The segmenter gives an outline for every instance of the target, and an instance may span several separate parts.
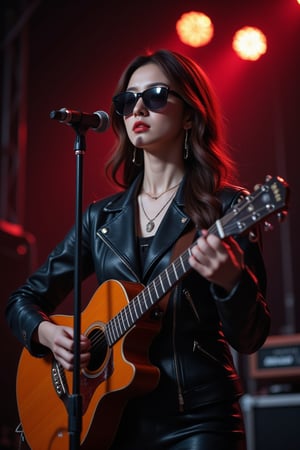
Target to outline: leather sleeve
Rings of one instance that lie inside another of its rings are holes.
[[[249,354],[255,352],[262,346],[270,331],[270,326],[271,322],[269,309],[265,299],[267,286],[267,280],[265,267],[262,254],[262,236],[259,224],[254,229],[256,236],[256,242],[251,242],[247,233],[245,235],[235,237],[244,252],[245,262],[245,269],[241,279],[229,295],[224,295],[224,291],[216,286],[212,285],[210,290],[215,301],[216,305],[222,324],[224,334],[230,345],[239,352]],[[245,194],[245,191],[241,191],[229,202],[228,200],[224,210],[234,204],[240,196]]]
[[[42,320],[49,320],[49,316],[71,291],[74,284],[74,263],[75,241],[75,230],[73,227],[66,236],[49,255],[43,265],[39,268],[28,278],[24,284],[11,294],[6,307],[6,318],[9,326],[16,337],[30,352],[36,356],[43,356],[48,351],[45,347],[32,343],[32,335]],[[89,239],[87,223],[90,217],[87,210],[83,217],[82,249],[83,257],[83,279],[92,271],[92,261],[90,255],[88,243]]]

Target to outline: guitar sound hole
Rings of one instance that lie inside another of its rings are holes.
[[[91,356],[90,361],[87,367],[87,371],[93,372],[99,369],[105,361],[108,349],[108,347],[104,333],[100,328],[95,328],[87,335],[92,344],[91,351]]]

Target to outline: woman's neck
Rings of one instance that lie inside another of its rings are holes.
[[[145,168],[143,180],[141,187],[141,193],[145,193],[153,198],[157,198],[165,193],[170,191],[178,187],[183,177],[184,173],[183,169],[176,167],[166,165],[162,167],[155,170]]]

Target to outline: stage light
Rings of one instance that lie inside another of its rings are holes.
[[[248,26],[242,28],[235,33],[232,44],[233,48],[240,58],[253,61],[258,60],[262,55],[266,53],[267,49],[267,41],[266,37],[262,31],[257,28]]]
[[[211,19],[206,15],[200,12],[191,11],[182,15],[176,24],[176,30],[179,37],[182,42],[193,47],[200,47],[205,45],[209,43],[213,37],[214,29]]]

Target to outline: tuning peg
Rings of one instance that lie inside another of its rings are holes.
[[[265,221],[264,224],[264,231],[266,232],[273,231],[274,227],[270,222]]]
[[[257,191],[261,188],[262,184],[256,184],[254,187],[254,191]]]
[[[280,223],[284,222],[288,214],[289,213],[285,210],[278,212],[277,215],[278,220]]]

